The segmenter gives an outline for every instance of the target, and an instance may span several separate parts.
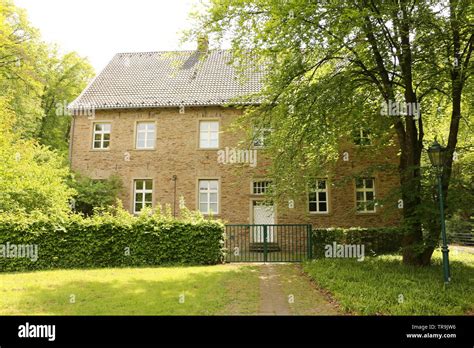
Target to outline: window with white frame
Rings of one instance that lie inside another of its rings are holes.
[[[153,180],[149,179],[139,179],[134,181],[134,213],[138,213],[145,207],[152,207],[153,197]]]
[[[218,214],[218,180],[199,180],[199,209],[201,213],[206,214]]]
[[[265,128],[260,128],[254,127],[253,132],[253,146],[258,148],[262,148],[268,145],[269,143],[269,138],[272,132],[272,129],[267,127]]]
[[[254,181],[253,184],[252,190],[252,194],[257,195],[263,195],[268,193],[271,188],[271,181]]]
[[[375,212],[375,178],[356,178],[356,207],[358,212]]]
[[[138,122],[136,128],[136,149],[154,149],[155,145],[155,122]]]
[[[308,196],[309,212],[312,213],[328,213],[328,194],[327,179],[316,179],[309,188]]]
[[[355,130],[353,133],[353,138],[354,144],[361,146],[364,146],[371,145],[371,140],[370,131],[367,129],[362,128]]]
[[[219,144],[219,121],[200,121],[199,128],[200,128],[199,139],[199,147],[205,149],[210,148],[208,149],[218,148]]]
[[[94,126],[93,139],[93,149],[108,149],[110,145],[111,125],[110,123],[94,123],[93,128]]]

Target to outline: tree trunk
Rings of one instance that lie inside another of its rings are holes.
[[[467,70],[473,48],[472,45],[472,35],[469,42],[464,62],[459,57],[460,47],[460,34],[459,23],[454,13],[453,1],[450,4],[450,18],[452,35],[453,49],[453,55],[454,65],[451,71],[451,87],[452,109],[449,132],[448,141],[446,148],[447,156],[446,162],[443,168],[442,177],[442,182],[443,204],[446,212],[447,208],[446,204],[449,190],[449,185],[452,173],[453,159],[453,155],[457,145],[460,119],[461,119],[461,111],[462,93],[465,80],[463,69]],[[434,250],[439,243],[441,231],[441,226],[440,217],[437,217],[432,225],[428,226],[428,235],[425,244],[425,248],[421,256],[423,264],[429,264]]]
[[[402,198],[404,203],[403,215],[404,223],[407,229],[406,233],[402,241],[403,253],[403,263],[410,265],[427,265],[426,257],[423,256],[423,242],[422,223],[417,211],[421,203],[420,171],[412,161],[410,161],[410,165],[403,165],[401,171]]]

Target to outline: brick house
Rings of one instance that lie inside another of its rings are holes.
[[[208,50],[202,47],[195,51],[128,53],[117,54],[107,66],[70,106],[74,113],[71,135],[70,160],[72,169],[95,179],[104,179],[115,173],[122,178],[124,189],[120,196],[125,208],[135,214],[145,206],[170,205],[178,212],[181,196],[188,208],[218,217],[230,223],[249,224],[279,224],[308,223],[319,227],[380,226],[397,224],[399,214],[387,214],[385,207],[370,204],[374,199],[386,196],[399,184],[396,172],[380,172],[371,177],[340,180],[367,166],[378,163],[397,163],[396,149],[389,147],[385,153],[368,157],[358,151],[358,146],[350,142],[340,144],[341,148],[351,156],[351,162],[340,159],[329,177],[316,179],[309,187],[309,192],[301,197],[291,197],[286,201],[270,204],[262,204],[269,182],[265,176],[266,161],[259,159],[255,165],[236,166],[225,162],[229,157],[228,150],[236,147],[243,135],[230,130],[230,126],[242,111],[235,107],[224,106],[231,100],[260,90],[263,73],[259,71],[247,71],[242,81],[230,63],[231,53],[225,50]],[[262,145],[257,138],[255,149]],[[83,110],[95,110],[90,115]]]

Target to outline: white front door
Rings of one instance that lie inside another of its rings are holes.
[[[266,203],[262,201],[253,201],[253,220],[255,225],[273,225],[275,222],[274,205]],[[264,226],[254,226],[253,230],[253,234],[252,238],[255,243],[264,243]],[[277,242],[273,232],[273,226],[267,226],[267,242]]]

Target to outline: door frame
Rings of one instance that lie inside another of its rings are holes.
[[[273,226],[277,224],[277,219],[275,203],[274,200],[271,205],[273,208],[273,223],[271,224],[257,224],[255,221],[254,206],[255,208],[257,202],[263,202],[266,200],[264,199],[252,199],[250,204],[251,206],[251,210],[252,224],[254,225],[251,229],[251,237],[250,235],[251,241],[254,237],[253,234],[257,233],[261,233],[256,231],[255,232],[255,228],[259,228],[264,225],[267,225],[267,234],[271,234],[271,238],[266,237],[268,238],[266,243],[277,243],[277,236],[275,232],[274,234],[273,227]]]
[[[249,212],[250,218],[250,220],[249,218],[251,224],[255,224],[255,219],[253,205],[254,207],[254,202],[262,202],[266,200],[262,198],[252,198],[251,200],[250,198],[249,208],[250,214]],[[274,224],[278,224],[278,219],[277,208],[275,202],[273,202]]]

